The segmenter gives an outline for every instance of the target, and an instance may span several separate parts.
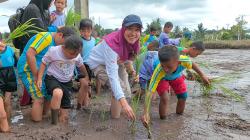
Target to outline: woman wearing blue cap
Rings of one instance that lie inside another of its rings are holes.
[[[140,48],[139,41],[142,27],[142,23],[140,17],[136,15],[128,15],[123,21],[122,28],[119,30],[111,33],[104,37],[102,41],[96,46],[92,50],[89,57],[88,62],[87,62],[90,68],[94,73],[96,77],[100,80],[101,85],[108,83],[110,84],[112,90],[111,109],[111,114],[112,118],[119,118],[122,107],[129,118],[133,120],[135,119],[135,115],[132,109],[128,103],[125,97],[125,92],[131,92],[128,83],[128,75],[125,68],[125,63],[131,64],[130,60],[134,61],[133,60],[138,53]],[[130,70],[134,72],[133,68]]]

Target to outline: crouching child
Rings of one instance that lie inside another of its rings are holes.
[[[153,56],[154,60],[151,64],[154,70],[153,71],[149,85],[149,93],[147,93],[150,97],[157,91],[160,97],[159,111],[160,119],[165,119],[167,115],[167,110],[168,98],[167,94],[169,93],[170,87],[173,89],[177,97],[178,101],[177,100],[176,113],[179,114],[183,114],[185,108],[186,100],[188,96],[187,89],[187,87],[185,83],[185,76],[183,76],[182,72],[186,69],[192,69],[197,73],[198,73],[204,82],[206,84],[210,84],[209,80],[205,74],[199,69],[198,65],[191,61],[189,57],[187,56],[179,55],[179,52],[176,46],[165,46],[159,50],[158,56],[154,57]],[[144,111],[144,115],[142,117],[142,122],[146,125],[148,124],[149,120],[148,111],[146,107],[145,107]]]
[[[47,91],[52,97],[51,102],[51,108],[52,124],[57,124],[58,120],[63,123],[68,121],[68,109],[71,108],[71,103],[70,99],[72,86],[72,82],[74,71],[75,66],[79,68],[81,72],[87,76],[84,78],[88,79],[86,69],[83,63],[83,60],[80,54],[82,50],[82,41],[80,37],[72,35],[65,40],[65,45],[52,47],[49,50],[42,59],[42,63],[39,71],[38,76],[37,86],[40,87],[42,86],[42,78],[45,72],[47,65],[47,73],[44,80]]]

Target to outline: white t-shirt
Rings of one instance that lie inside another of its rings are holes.
[[[62,46],[54,46],[56,47],[51,47],[45,55],[42,60],[42,62],[48,66],[47,69],[47,75],[53,76],[54,77],[59,81],[64,83],[72,80],[74,73],[75,66],[80,67],[83,65],[83,60],[80,54],[75,58],[73,59],[66,59],[62,51]]]

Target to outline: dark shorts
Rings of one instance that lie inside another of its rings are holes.
[[[89,67],[85,62],[84,65],[88,74],[90,82],[91,80],[91,78],[95,76],[94,75],[93,73]],[[76,68],[76,80],[79,81],[79,79],[86,77],[84,76],[86,75],[81,74],[80,70],[78,69],[80,68]]]
[[[52,96],[53,94],[53,90],[57,88],[62,89],[63,93],[63,96],[61,102],[61,108],[66,109],[72,108],[71,107],[71,99],[72,85],[73,85],[72,81],[64,83],[63,83],[59,81],[54,77],[52,76],[46,75],[45,80],[44,80],[48,95]]]
[[[14,67],[7,67],[5,68],[0,68],[0,96],[4,96],[4,93],[7,92],[15,92],[17,89],[17,81],[15,72]]]

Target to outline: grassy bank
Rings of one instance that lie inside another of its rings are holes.
[[[250,49],[250,40],[239,40],[241,41],[233,40],[229,40],[225,41],[205,41],[204,43],[206,48],[209,49]]]

